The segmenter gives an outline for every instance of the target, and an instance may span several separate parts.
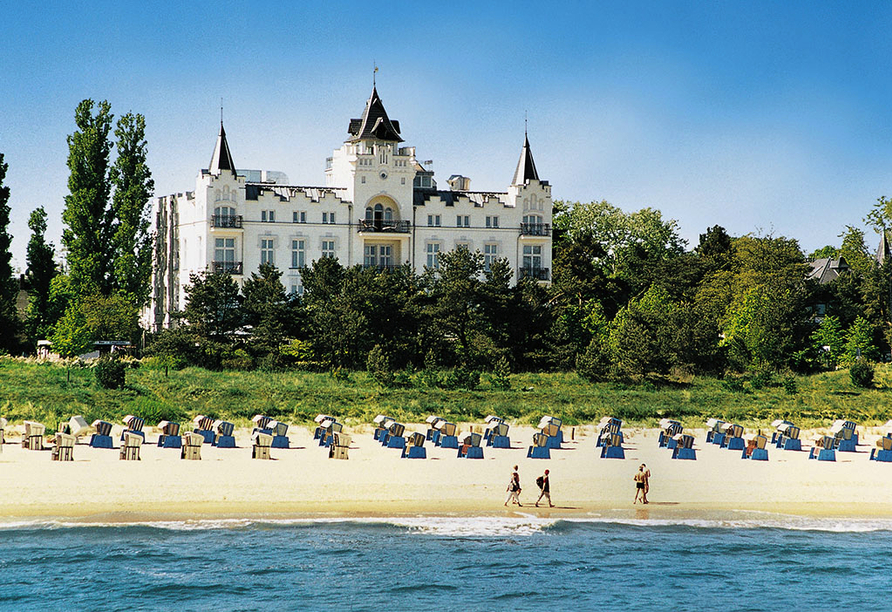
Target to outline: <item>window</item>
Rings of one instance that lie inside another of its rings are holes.
[[[304,287],[300,284],[291,284],[290,289],[290,293],[293,295],[300,295],[302,296],[304,292]]]
[[[322,224],[335,224],[335,212],[322,212]]]
[[[215,207],[212,222],[213,227],[220,227],[224,228],[241,227],[241,220],[236,214],[236,210],[234,207],[224,206]]]
[[[214,262],[221,264],[224,270],[231,269],[234,267],[235,259],[235,238],[217,238],[215,241]]]
[[[428,215],[428,226],[435,227],[441,227],[441,215]]]
[[[469,251],[471,246],[467,243],[461,242],[460,244],[458,241],[455,245],[455,250],[462,250]]]
[[[306,223],[306,211],[293,211],[293,223]]]
[[[489,271],[491,266],[496,260],[498,257],[498,245],[494,244],[484,244],[484,267],[485,271]]]
[[[402,177],[401,180],[401,185],[405,185],[406,184],[406,180],[405,177]]]
[[[470,227],[469,215],[457,215],[456,227]]]
[[[391,245],[379,245],[379,265],[383,268],[389,268],[393,266],[392,247]]]
[[[291,267],[293,269],[297,269],[305,267],[305,240],[301,239],[292,240]]]
[[[260,243],[261,253],[261,264],[274,264],[274,239],[261,239]]]
[[[542,245],[525,245],[523,248],[523,268],[530,270],[538,270],[542,268]]]
[[[322,240],[322,257],[328,257],[335,258],[335,240]]]
[[[499,216],[486,216],[486,228],[499,228]]]
[[[275,223],[275,210],[262,210],[261,213],[261,222],[266,222]]]
[[[366,183],[366,178],[367,177],[363,176],[361,178],[361,183],[364,184]]]
[[[440,243],[429,243],[426,245],[427,263],[427,268],[438,269],[439,265],[439,259],[438,255],[440,250]]]
[[[364,267],[377,267],[377,245],[364,245]]]

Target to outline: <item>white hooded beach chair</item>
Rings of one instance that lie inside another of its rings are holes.
[[[140,450],[144,440],[144,438],[136,433],[130,431],[126,431],[123,436],[123,440],[120,452],[120,460],[140,460]]]
[[[73,449],[76,439],[75,435],[57,432],[54,437],[54,446],[52,450],[51,459],[57,461],[73,461]]]
[[[183,444],[181,448],[181,459],[190,460],[201,460],[201,448],[205,441],[205,438],[203,434],[196,432],[187,432],[182,438]]]

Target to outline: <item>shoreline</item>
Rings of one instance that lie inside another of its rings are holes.
[[[178,451],[145,444],[140,462],[118,460],[118,451],[75,445],[73,462],[52,462],[48,451],[27,451],[9,440],[0,453],[0,527],[14,522],[50,520],[115,523],[222,520],[272,521],[359,520],[422,518],[528,518],[546,520],[738,521],[742,515],[771,517],[773,521],[812,519],[889,520],[892,527],[892,486],[892,465],[867,460],[875,433],[864,433],[857,453],[840,453],[836,463],[809,461],[806,452],[771,450],[768,463],[740,459],[740,453],[705,444],[702,432],[696,432],[698,461],[672,461],[670,451],[657,447],[658,429],[625,428],[625,459],[599,459],[594,426],[576,427],[576,435],[547,460],[525,458],[533,427],[513,426],[511,449],[484,448],[485,459],[457,459],[454,451],[427,445],[428,460],[401,459],[399,450],[382,448],[362,427],[356,427],[348,461],[331,460],[305,427],[290,429],[292,449],[273,449],[273,461],[251,460],[250,430],[238,430],[236,450],[202,446],[202,461],[181,461]],[[633,505],[633,474],[642,461],[652,470],[650,505]],[[514,463],[520,466],[523,507],[503,507],[508,476]],[[539,492],[533,481],[546,468],[551,471],[554,508],[533,506]],[[406,429],[423,430],[421,424]]]

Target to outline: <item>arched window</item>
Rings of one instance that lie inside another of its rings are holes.
[[[384,211],[384,218],[385,222],[392,222],[393,220],[393,210],[391,207],[387,207]]]
[[[366,221],[372,221],[374,218],[373,214],[373,210],[371,206],[367,206],[365,210],[365,217]]]

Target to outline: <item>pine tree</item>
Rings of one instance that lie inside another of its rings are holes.
[[[148,204],[154,190],[154,182],[147,164],[147,143],[145,139],[145,118],[140,114],[127,113],[118,120],[115,132],[117,153],[117,158],[111,172],[111,180],[115,190],[112,202],[112,209],[118,224],[113,237],[114,262],[113,266],[114,286],[139,306],[145,305],[149,296],[152,259],[152,250]]]
[[[8,164],[4,163],[4,155],[0,152],[0,327],[4,332],[0,338],[0,348],[11,350],[17,348],[18,340],[15,331],[19,328],[19,323],[16,308],[16,299],[18,288],[12,271],[10,246],[12,238],[7,230],[10,219],[10,209],[8,202],[10,195],[10,188],[4,185]]]
[[[114,258],[113,239],[117,226],[109,199],[111,189],[109,162],[112,145],[109,139],[113,118],[108,101],[98,103],[94,116],[94,101],[89,99],[81,102],[75,111],[75,120],[78,130],[68,137],[69,152],[68,165],[71,174],[68,183],[70,194],[65,198],[64,223],[62,242],[67,249],[67,259],[72,285],[76,295],[102,294],[109,295],[112,289],[112,273]]]
[[[28,334],[32,342],[47,336],[49,332],[49,327],[56,322],[51,320],[49,309],[49,300],[51,283],[57,273],[57,269],[54,260],[54,247],[52,243],[47,243],[45,237],[47,226],[47,214],[42,206],[31,212],[28,225],[32,233],[27,248],[27,269],[26,274],[29,282],[30,292],[30,302],[28,307],[27,326]]]

